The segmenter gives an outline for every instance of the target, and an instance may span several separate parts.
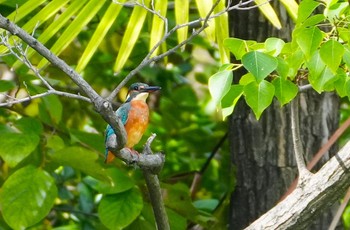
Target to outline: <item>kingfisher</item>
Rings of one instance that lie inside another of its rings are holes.
[[[146,100],[149,94],[149,93],[157,91],[161,89],[160,87],[156,86],[150,86],[144,83],[133,83],[129,88],[126,100],[115,112],[116,116],[120,119],[124,126],[126,131],[127,137],[126,143],[125,147],[129,148],[133,153],[133,147],[139,142],[145,131],[148,125],[149,121],[149,109]],[[109,139],[112,135],[116,135],[113,129],[110,125],[107,125],[105,139],[106,150],[105,153],[105,162],[108,163],[112,161],[115,157],[114,154],[109,151],[107,147],[107,143]]]

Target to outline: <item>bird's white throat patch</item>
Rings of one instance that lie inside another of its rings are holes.
[[[135,96],[136,97],[131,100],[139,100],[146,101],[147,97],[148,97],[149,93],[145,92],[141,93],[140,93]]]

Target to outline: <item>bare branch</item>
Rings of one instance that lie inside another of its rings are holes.
[[[266,229],[307,229],[307,226],[311,224],[313,219],[337,201],[341,199],[350,185],[350,141],[333,157],[315,174],[308,178],[303,187],[296,188],[291,194],[246,228],[247,230]]]

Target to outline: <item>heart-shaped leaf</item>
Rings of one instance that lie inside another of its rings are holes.
[[[254,113],[257,119],[259,119],[262,113],[272,102],[275,90],[274,86],[270,83],[264,80],[259,83],[255,82],[250,83],[244,87],[244,91],[245,99],[248,105],[250,106]]]
[[[245,68],[251,73],[253,74],[257,81],[258,82],[260,82],[265,78],[273,71],[277,68],[278,62],[276,58],[267,54],[257,51],[253,51],[246,53],[242,58],[242,63]]]

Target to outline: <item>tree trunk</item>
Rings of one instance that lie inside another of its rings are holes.
[[[297,170],[293,152],[290,117],[290,109],[288,105],[281,108],[277,100],[264,112],[259,121],[255,119],[254,115],[246,104],[244,100],[240,100],[236,107],[234,112],[230,119],[229,136],[230,145],[233,162],[237,169],[237,176],[236,186],[231,198],[230,229],[242,229],[248,225],[275,205],[286,191],[296,176]],[[333,133],[338,126],[339,119],[338,115],[339,99],[334,94],[326,93],[320,95],[311,90],[300,95],[300,110],[301,134],[307,162],[311,160],[312,157]],[[233,11],[230,16],[231,36],[239,38],[263,41],[268,37],[275,36],[286,40],[290,40],[292,24],[283,8],[275,2],[275,8],[279,14],[284,28],[278,31],[270,26],[257,9],[246,11]],[[327,229],[332,219],[332,210],[325,210],[324,214],[318,218],[309,229]],[[336,149],[332,148],[329,153],[335,153]],[[237,81],[240,76],[235,76]]]

